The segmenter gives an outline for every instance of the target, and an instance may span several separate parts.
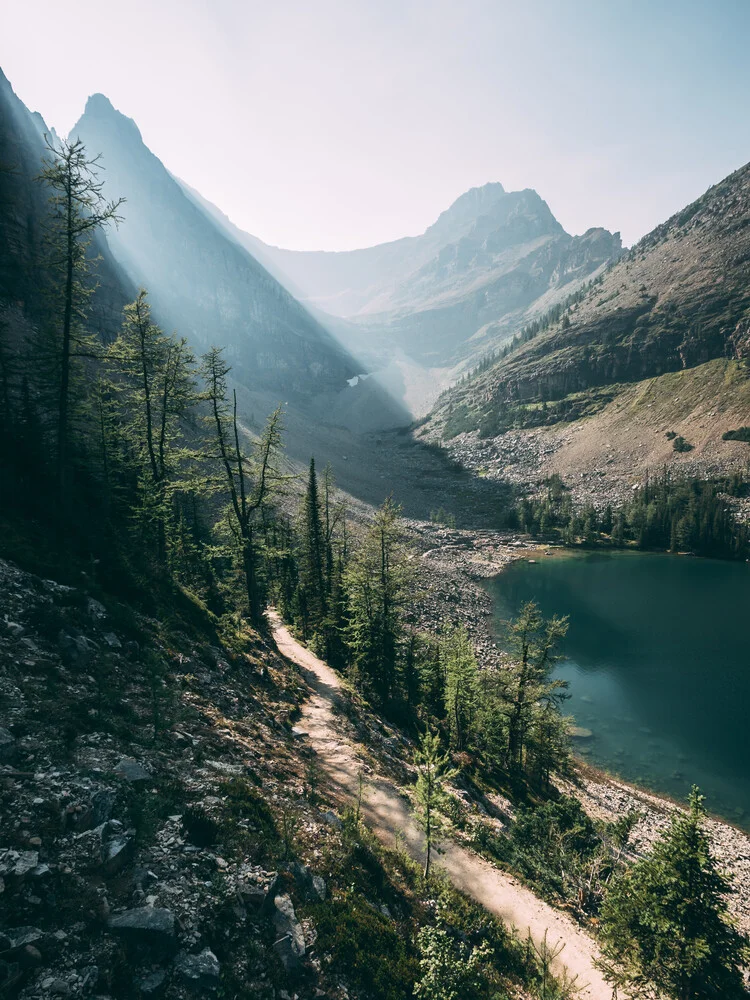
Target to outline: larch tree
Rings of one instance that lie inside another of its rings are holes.
[[[250,620],[257,625],[261,623],[264,606],[264,596],[259,569],[259,557],[264,526],[263,517],[285,478],[276,464],[281,450],[282,412],[280,405],[270,416],[250,458],[242,448],[238,418],[236,389],[232,395],[232,407],[228,402],[228,376],[231,369],[222,356],[222,349],[213,346],[202,358],[200,370],[205,386],[204,396],[209,408],[208,420],[213,430],[213,446],[210,456],[219,464],[221,480],[229,496],[229,523],[236,545],[244,581]]]
[[[67,495],[71,425],[71,395],[77,361],[98,354],[97,346],[85,333],[86,306],[93,289],[92,281],[87,281],[90,264],[88,250],[96,231],[121,220],[118,210],[125,200],[106,201],[103,196],[103,185],[98,176],[99,156],[90,159],[81,140],[53,142],[47,137],[48,154],[38,180],[50,189],[50,209],[46,227],[47,263],[53,276],[54,306],[52,321],[52,370],[56,388],[56,461],[58,488],[61,499]]]
[[[536,714],[547,705],[559,705],[565,696],[566,683],[552,678],[552,674],[559,644],[567,633],[568,619],[555,616],[546,621],[535,602],[528,602],[522,608],[517,618],[510,623],[508,632],[511,649],[511,662],[505,676],[504,695],[506,703],[507,751],[507,764],[511,773],[518,774],[523,771],[528,740],[533,728]]]
[[[166,335],[152,320],[146,291],[141,289],[136,300],[125,308],[121,333],[108,349],[107,358],[112,376],[111,389],[123,417],[121,431],[127,440],[140,488],[140,517],[146,524],[155,523],[159,558],[166,555],[166,527],[172,498],[171,491],[179,485],[179,467],[187,449],[179,447],[182,434],[182,422],[190,408],[197,402],[195,359],[185,339]]]
[[[421,739],[419,747],[415,754],[415,761],[417,768],[416,799],[416,817],[425,834],[425,858],[424,877],[427,881],[430,875],[432,854],[436,839],[443,829],[442,811],[449,797],[444,786],[458,775],[458,771],[450,766],[448,754],[441,751],[439,735],[427,729]]]

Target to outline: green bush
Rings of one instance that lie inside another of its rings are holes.
[[[722,436],[722,439],[726,441],[734,440],[735,441],[750,442],[750,426],[743,426],[733,430],[726,431]]]
[[[415,948],[399,930],[396,924],[380,913],[363,898],[350,896],[346,898],[316,905],[310,912],[318,934],[317,947],[321,954],[330,956],[330,968],[341,976],[356,995],[377,1000],[402,1000],[411,996],[419,974],[418,960]]]

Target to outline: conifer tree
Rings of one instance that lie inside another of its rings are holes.
[[[565,695],[565,682],[552,679],[552,671],[557,658],[556,648],[567,633],[567,619],[556,617],[545,620],[535,602],[528,602],[522,608],[518,617],[510,624],[509,633],[512,655],[512,661],[506,677],[505,692],[508,741],[507,746],[507,764],[511,773],[518,774],[524,769],[525,752],[536,714],[547,705],[558,706]]]
[[[426,857],[424,871],[425,880],[429,879],[433,846],[443,827],[441,810],[446,804],[448,796],[444,786],[458,775],[458,771],[450,767],[448,754],[441,752],[439,736],[428,729],[421,738],[419,747],[415,754],[418,775],[416,787],[416,816],[425,834],[425,843]]]
[[[188,456],[186,450],[178,447],[182,431],[182,422],[187,412],[197,401],[193,355],[184,338],[169,337],[152,321],[146,290],[141,290],[134,302],[125,307],[123,329],[106,354],[112,375],[111,388],[122,417],[120,431],[126,440],[139,484],[139,516],[144,526],[155,524],[158,556],[163,560],[166,554],[166,526],[170,511],[171,489],[178,487],[180,461]]]
[[[394,693],[398,664],[404,632],[403,611],[407,598],[407,586],[410,575],[399,522],[400,510],[389,497],[377,512],[361,546],[352,559],[345,573],[348,606],[346,631],[349,645],[362,683],[384,704]]]
[[[49,152],[38,180],[50,189],[50,214],[46,229],[48,264],[53,275],[55,307],[52,323],[51,366],[56,392],[56,459],[58,491],[65,498],[68,474],[71,425],[71,393],[79,360],[98,354],[97,346],[85,334],[86,303],[94,287],[86,280],[90,265],[87,252],[96,231],[121,220],[118,210],[125,200],[105,201],[102,194],[103,186],[97,175],[98,156],[90,160],[81,140],[63,141],[56,145],[47,138],[47,147]]]
[[[314,458],[311,457],[307,488],[303,502],[302,521],[302,539],[300,565],[300,585],[304,594],[305,619],[306,631],[312,634],[320,633],[324,626],[327,613],[327,589],[325,568],[326,560],[326,540],[321,517],[321,512]]]
[[[475,722],[479,698],[478,667],[472,644],[467,632],[462,626],[454,629],[444,637],[441,643],[440,651],[445,677],[445,705],[450,727],[451,745],[458,750],[465,749],[472,736],[472,728]]]
[[[276,465],[281,448],[282,414],[280,405],[270,416],[255,448],[255,453],[252,459],[245,454],[240,442],[236,389],[234,393],[231,411],[227,400],[227,380],[231,368],[222,357],[222,349],[213,346],[202,358],[200,371],[205,384],[205,396],[209,409],[208,421],[212,425],[214,446],[210,455],[219,465],[223,483],[229,495],[228,518],[243,576],[250,620],[258,626],[263,619],[264,596],[259,563],[263,527],[262,518],[285,478]]]
[[[602,907],[602,937],[606,959],[602,969],[614,987],[629,996],[651,997],[664,996],[680,1000],[730,1000],[746,996],[741,968],[748,955],[748,940],[732,925],[727,912],[727,895],[733,890],[727,878],[720,872],[704,828],[705,810],[699,790],[693,787],[688,813],[676,812],[669,828],[650,853],[625,871],[612,885]]]

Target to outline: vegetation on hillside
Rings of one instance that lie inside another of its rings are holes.
[[[545,495],[540,498],[523,498],[516,507],[515,522],[518,528],[543,539],[561,541],[567,545],[604,545],[676,552],[691,552],[697,555],[743,560],[750,555],[750,532],[747,525],[736,520],[728,499],[747,495],[747,485],[741,473],[719,480],[681,479],[664,472],[661,476],[648,478],[628,502],[615,510],[609,505],[602,512],[590,503],[581,509],[575,509],[570,494],[560,477],[555,475],[548,480]]]

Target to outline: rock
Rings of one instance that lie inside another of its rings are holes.
[[[33,946],[39,943],[43,939],[44,935],[40,929],[32,926],[22,926],[20,927],[7,929],[0,933],[0,951],[5,953],[18,951],[28,946]]]
[[[330,825],[339,831],[343,828],[343,824],[340,818],[333,811],[329,810],[323,813],[323,819]]]
[[[243,903],[256,913],[266,915],[274,911],[274,901],[281,884],[281,877],[275,872],[269,883],[265,884],[250,881],[242,883],[238,888],[239,895]]]
[[[219,986],[220,966],[217,958],[209,948],[205,949],[197,955],[185,954],[178,957],[175,963],[175,969],[179,976],[184,979],[191,989],[198,991],[215,989]]]
[[[102,853],[103,866],[105,874],[109,875],[113,875],[120,871],[125,865],[131,861],[134,855],[135,845],[134,840],[130,837],[124,836],[113,839],[103,846]]]
[[[169,953],[176,948],[175,917],[169,909],[146,906],[129,910],[109,918],[108,925],[111,932],[123,938],[126,942],[136,945],[143,945],[160,952]]]
[[[159,969],[143,977],[137,981],[136,986],[139,995],[145,997],[158,997],[163,991],[166,985],[167,978],[167,974],[165,970]]]
[[[115,767],[114,771],[116,774],[132,784],[140,782],[147,782],[152,780],[152,776],[150,772],[133,758],[123,758]]]
[[[0,858],[0,876],[6,875],[21,879],[38,866],[38,852],[33,850],[21,851],[7,850]]]
[[[326,884],[324,879],[319,876],[313,876],[309,871],[306,866],[294,861],[288,867],[289,872],[292,874],[303,898],[309,902],[316,902],[325,900],[326,890]]]
[[[276,931],[276,940],[273,947],[287,973],[292,974],[299,972],[305,955],[305,942],[303,928],[297,919],[291,899],[287,894],[275,898],[274,926]]]
[[[58,636],[58,647],[63,664],[67,667],[75,669],[84,669],[90,664],[93,644],[83,636],[73,634],[61,630]]]
[[[99,971],[98,967],[93,965],[84,968],[81,973],[81,992],[85,995],[89,995],[93,993],[97,986],[99,981]]]
[[[313,889],[318,901],[322,902],[325,901],[327,893],[327,887],[325,879],[317,874],[312,876]]]
[[[12,760],[16,754],[17,748],[17,741],[10,731],[3,727],[0,727],[0,761],[5,762]]]
[[[100,789],[93,794],[91,802],[92,820],[94,826],[98,826],[110,820],[116,797],[115,793],[112,789]]]
[[[116,649],[121,648],[122,644],[118,638],[114,633],[110,632],[104,635],[104,639],[107,644],[110,648]]]

